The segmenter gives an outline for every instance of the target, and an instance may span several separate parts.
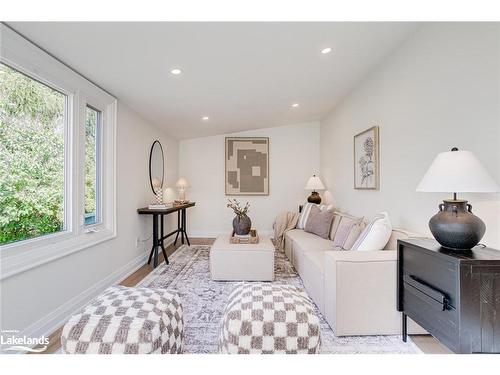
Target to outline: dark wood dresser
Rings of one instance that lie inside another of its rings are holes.
[[[403,313],[403,342],[407,337],[407,316],[412,319],[455,353],[500,353],[500,251],[484,247],[476,247],[469,251],[451,251],[441,247],[435,240],[429,239],[398,240],[397,309]]]

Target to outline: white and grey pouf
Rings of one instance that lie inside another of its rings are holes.
[[[239,353],[243,354],[272,353],[280,354],[291,353],[319,353],[321,343],[319,319],[315,313],[314,306],[305,292],[298,288],[290,285],[266,283],[244,283],[236,288],[231,294],[221,322],[221,330],[219,338],[219,353]]]
[[[107,289],[100,295],[92,301],[79,313],[73,315],[65,325],[61,334],[62,349],[64,353],[85,354],[118,354],[181,353],[184,335],[183,329],[184,325],[182,307],[180,298],[177,294],[163,290],[146,288],[131,288],[120,286],[114,286]]]

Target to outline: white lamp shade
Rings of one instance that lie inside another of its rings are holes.
[[[451,192],[490,193],[500,191],[500,188],[472,152],[468,151],[451,151],[438,154],[421,181],[417,188],[417,192]]]
[[[310,177],[305,187],[305,190],[314,190],[312,191],[319,190],[325,190],[325,187],[320,179],[320,178],[315,175],[311,176],[313,177]]]
[[[181,188],[188,188],[190,186],[188,180],[183,177],[180,177],[176,183],[176,187]]]

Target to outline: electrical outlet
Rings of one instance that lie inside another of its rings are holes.
[[[139,239],[137,236],[135,239],[135,248],[139,248]]]

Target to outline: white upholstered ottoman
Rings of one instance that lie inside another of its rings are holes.
[[[210,250],[210,268],[212,280],[229,281],[270,281],[274,280],[274,256],[275,248],[269,237],[264,235],[260,237],[259,243],[255,244],[231,244],[229,235],[221,235],[215,241]]]
[[[92,301],[79,313],[73,315],[65,325],[61,334],[62,349],[64,353],[85,354],[119,354],[181,353],[183,340],[183,311],[179,295],[164,290],[145,288],[131,288],[120,286],[114,286],[107,289],[99,296]]]
[[[272,354],[319,353],[321,343],[319,319],[315,313],[314,306],[304,291],[291,285],[264,283],[244,283],[236,288],[230,295],[228,304],[223,315],[219,340],[219,353],[250,354]]]

